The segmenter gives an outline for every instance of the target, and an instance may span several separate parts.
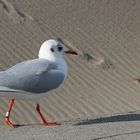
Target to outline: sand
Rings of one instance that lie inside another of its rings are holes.
[[[4,132],[0,134],[0,139],[5,140],[19,140],[20,137],[20,140],[133,140],[139,140],[140,135],[140,131],[139,129],[140,123],[139,119],[140,115],[136,113],[134,114],[116,115],[116,116],[100,118],[91,120],[87,120],[83,121],[78,120],[66,122],[63,122],[62,126],[50,127],[46,128],[45,126],[37,125],[28,125],[24,126],[14,129],[8,128],[5,126],[1,126],[0,128],[0,132]],[[124,119],[127,118],[127,120]]]
[[[73,57],[66,57],[69,66],[68,77],[64,85],[52,94],[44,98],[40,101],[42,112],[49,121],[54,121],[63,122],[65,121],[81,119],[81,120],[114,115],[119,113],[122,114],[132,112],[140,111],[140,81],[135,79],[140,78],[140,45],[140,25],[140,1],[136,0],[78,0],[32,0],[0,0],[0,69],[3,70],[19,62],[38,57],[38,51],[42,42],[47,39],[60,37],[67,44],[79,53],[79,56]],[[11,116],[11,120],[16,123],[33,125],[41,123],[35,111],[35,103],[29,100],[16,100]],[[1,126],[0,130],[3,131],[6,129],[4,125],[4,117],[8,105],[9,99],[5,98],[1,98],[0,105],[0,114]],[[39,129],[45,129],[43,127],[39,126]],[[96,124],[92,126],[96,129]]]

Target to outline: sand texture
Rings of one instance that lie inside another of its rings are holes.
[[[33,140],[139,140],[140,135],[140,131],[139,129],[140,123],[139,119],[140,115],[138,114],[129,114],[124,115],[118,115],[110,117],[106,117],[98,119],[81,121],[80,120],[65,122],[60,126],[46,128],[45,126],[37,125],[32,125],[20,127],[18,129],[14,129],[8,128],[5,126],[1,126],[0,128],[0,132],[2,132],[0,135],[0,139],[5,140]]]
[[[68,45],[79,53],[79,55],[74,57],[70,56],[66,57],[69,67],[68,76],[66,82],[57,91],[41,100],[40,103],[42,111],[46,118],[50,121],[56,121],[60,122],[78,119],[83,120],[89,118],[103,117],[107,115],[109,116],[120,113],[136,112],[140,110],[140,81],[135,79],[140,78],[140,0],[0,0],[0,69],[4,70],[19,62],[38,57],[38,53],[41,43],[47,39],[60,37]],[[35,110],[35,103],[29,100],[16,100],[11,115],[11,120],[16,123],[32,125],[41,123]],[[8,105],[9,99],[1,97],[0,102],[0,124],[4,124],[4,118]],[[6,129],[3,125],[1,129]]]

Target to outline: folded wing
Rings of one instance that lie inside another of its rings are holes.
[[[58,77],[59,82],[62,81],[62,80],[64,76],[60,71],[57,71],[57,66],[55,63],[51,63],[48,61],[44,59],[35,59],[33,60],[25,61],[16,65],[5,71],[0,72],[0,92],[4,91],[6,92],[10,92],[17,91],[21,90],[29,92],[35,92],[33,93],[40,92],[44,92],[48,90],[44,88],[46,87],[44,82],[47,81],[48,81],[56,77],[51,77],[53,73],[59,76]],[[44,84],[43,85],[43,86],[40,85]]]

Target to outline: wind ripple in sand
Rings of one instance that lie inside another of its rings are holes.
[[[78,52],[80,59],[87,61],[85,62],[91,64],[98,66],[100,66],[104,69],[109,69],[113,67],[113,63],[108,59],[106,59],[94,53],[93,55],[92,53],[87,51],[83,51],[74,45],[72,44],[74,43],[72,43],[66,39],[63,39],[63,40],[59,38],[57,39],[66,45],[66,46],[71,48],[77,52]]]
[[[0,0],[0,2],[2,5],[4,9],[7,13],[11,19],[12,18],[15,22],[20,22],[20,21],[28,19],[29,20],[33,21],[35,19],[33,17],[28,14],[24,12],[22,12],[14,7],[8,0]]]

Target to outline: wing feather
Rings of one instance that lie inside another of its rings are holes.
[[[0,75],[0,86],[3,87],[7,87],[7,91],[9,88],[17,90],[26,90],[31,89],[34,84],[35,86],[38,81],[38,76],[44,74],[42,73],[46,73],[51,69],[55,69],[57,68],[56,64],[52,63],[51,64],[48,60],[42,59],[33,59],[35,60],[30,60],[22,62],[16,65],[5,71],[2,71]],[[6,91],[6,88],[5,89]]]

